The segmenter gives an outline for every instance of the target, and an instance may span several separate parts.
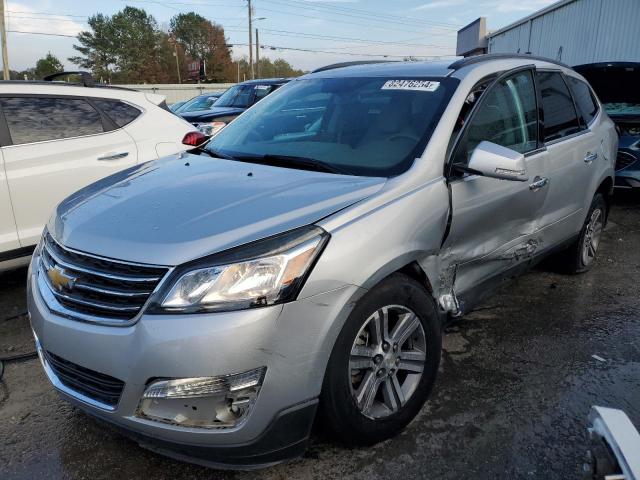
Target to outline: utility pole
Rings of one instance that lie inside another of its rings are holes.
[[[169,38],[172,42],[174,45],[174,54],[173,54],[176,60],[176,66],[178,81],[179,84],[181,84],[181,77],[179,60],[178,53],[177,45],[177,41],[175,37],[171,31],[169,37]]]
[[[5,9],[5,0],[0,0],[0,40],[2,44],[3,75],[4,80],[10,80],[9,64],[8,59],[7,41],[6,36]]]
[[[252,27],[252,16],[253,18],[252,0],[247,0],[248,4],[248,18],[249,40],[249,63],[250,67],[251,79],[255,79],[253,59],[253,50]]]
[[[259,44],[259,33],[257,27],[255,30],[256,40],[255,39],[256,48],[256,74],[257,78],[260,78],[260,71]]]

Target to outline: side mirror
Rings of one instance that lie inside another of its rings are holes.
[[[474,150],[471,156],[468,166],[465,170],[484,176],[503,180],[522,181],[527,181],[528,179],[524,154],[520,153],[508,148],[486,141],[482,141]]]

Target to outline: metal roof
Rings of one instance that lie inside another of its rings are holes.
[[[504,27],[498,30],[487,33],[487,38],[490,38],[512,29],[529,21],[544,15],[552,11],[562,7],[567,4],[574,2],[579,0],[560,0],[546,7]]]
[[[526,53],[555,59],[570,65],[605,62],[640,62],[640,30],[638,26],[640,19],[640,0],[562,0],[488,35],[488,52],[493,53]]]

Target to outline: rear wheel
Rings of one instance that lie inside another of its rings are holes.
[[[436,377],[441,352],[441,331],[434,303],[430,296],[418,282],[404,275],[394,274],[375,287],[359,301],[338,337],[330,358],[323,387],[321,406],[326,425],[345,443],[351,445],[370,445],[394,436],[415,417],[428,397]]]
[[[565,263],[567,273],[579,273],[586,272],[593,266],[606,222],[607,212],[607,206],[602,194],[599,193],[594,196],[588,213],[578,239],[567,251]]]

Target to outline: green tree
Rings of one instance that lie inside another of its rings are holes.
[[[64,68],[60,60],[49,52],[44,58],[39,59],[36,63],[34,74],[36,79],[41,79],[48,75],[59,72],[63,72]]]
[[[98,79],[127,83],[136,83],[155,80],[162,72],[157,60],[161,55],[163,37],[154,18],[144,10],[133,7],[127,7],[110,17],[100,14],[90,17],[88,23],[92,31],[83,31],[78,36],[79,45],[73,46],[81,55],[68,59],[83,68],[90,69]]]
[[[223,27],[206,19],[195,12],[176,14],[170,21],[170,27],[174,36],[189,57],[196,60],[204,60],[206,64],[206,73],[207,81],[228,81],[233,79],[231,75],[233,64],[230,50],[228,46]]]
[[[97,78],[109,82],[111,81],[111,72],[115,69],[117,58],[116,54],[117,48],[115,41],[111,18],[102,14],[97,14],[90,17],[87,22],[92,31],[83,31],[79,33],[77,37],[80,45],[73,45],[73,48],[81,54],[68,59],[82,68],[91,70]]]

